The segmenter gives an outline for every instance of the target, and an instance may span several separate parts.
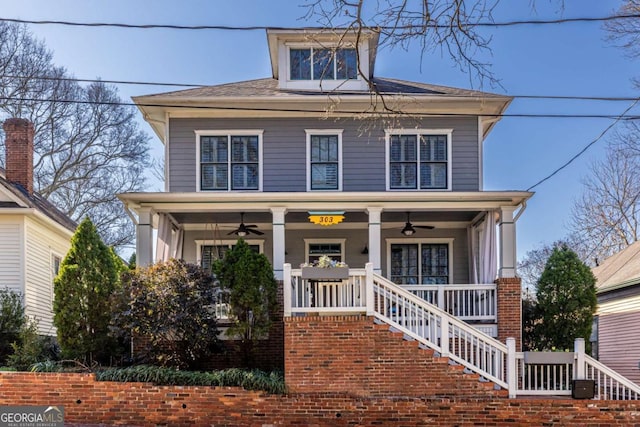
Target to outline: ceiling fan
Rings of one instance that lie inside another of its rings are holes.
[[[434,226],[426,225],[413,225],[410,220],[410,214],[411,213],[407,212],[407,220],[404,227],[401,231],[402,234],[406,236],[410,236],[416,233],[416,229],[432,229],[436,228]]]
[[[241,215],[241,222],[238,227],[234,230],[228,233],[228,235],[236,234],[237,236],[242,237],[246,236],[251,233],[258,235],[263,235],[264,233],[256,229],[258,226],[254,224],[250,225],[244,225],[244,211]]]

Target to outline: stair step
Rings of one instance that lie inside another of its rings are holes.
[[[377,318],[374,318],[373,320],[375,324],[384,324],[386,323],[381,320]]]
[[[404,340],[409,341],[415,341],[415,339],[407,334],[404,334],[403,337]]]

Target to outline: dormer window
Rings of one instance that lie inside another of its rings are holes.
[[[290,48],[290,80],[349,80],[357,78],[357,58],[356,49],[352,48],[339,48],[335,49],[321,48]]]

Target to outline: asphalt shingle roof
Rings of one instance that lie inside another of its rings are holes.
[[[598,292],[602,292],[636,284],[640,284],[640,241],[637,241],[623,250],[608,258],[600,265],[592,269],[592,271],[597,280],[597,285]]]

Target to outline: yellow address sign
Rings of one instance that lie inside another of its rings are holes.
[[[325,226],[329,226],[341,223],[344,218],[344,211],[340,212],[309,212],[309,217],[310,222],[318,225]]]

